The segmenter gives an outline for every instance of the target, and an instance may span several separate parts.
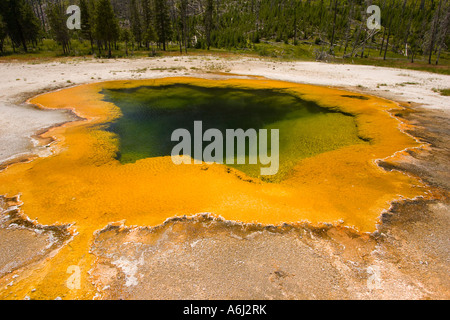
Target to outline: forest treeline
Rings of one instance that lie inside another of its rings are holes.
[[[375,48],[384,60],[389,53],[401,54],[413,61],[418,56],[425,56],[429,63],[438,63],[442,53],[447,52],[449,45],[450,0],[70,0],[0,0],[0,52],[4,50],[7,41],[14,50],[27,51],[44,39],[52,38],[60,45],[65,54],[71,53],[71,41],[87,41],[90,45],[91,53],[110,56],[120,46],[128,55],[130,50],[165,50],[170,46],[176,45],[180,52],[187,52],[192,48],[202,49],[219,48],[251,48],[262,41],[272,41],[295,45],[309,43],[317,47],[316,58],[324,56],[334,56],[338,53],[344,57],[365,57],[366,48]],[[74,3],[81,8],[81,30],[69,30],[65,24],[69,16],[65,10]],[[370,30],[367,25],[367,20],[371,14],[366,11],[370,5],[378,5],[381,10],[381,28]]]

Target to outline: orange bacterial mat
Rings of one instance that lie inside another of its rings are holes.
[[[172,217],[208,212],[232,221],[273,225],[285,223],[294,224],[306,221],[314,225],[325,223],[339,223],[363,232],[374,232],[382,212],[389,208],[393,200],[423,196],[428,192],[418,179],[396,171],[388,172],[377,166],[376,160],[400,155],[406,148],[421,147],[416,140],[402,131],[407,126],[391,115],[389,110],[401,108],[397,103],[368,95],[363,99],[355,99],[355,94],[331,88],[267,80],[209,80],[193,78],[167,78],[163,79],[135,81],[116,81],[83,85],[38,96],[29,102],[44,108],[71,109],[84,120],[70,123],[50,130],[43,137],[53,137],[57,142],[52,145],[53,155],[26,163],[15,164],[0,173],[0,195],[21,195],[23,213],[43,225],[66,224],[73,223],[77,233],[70,244],[64,247],[53,257],[36,269],[22,275],[16,285],[0,293],[0,297],[11,297],[12,292],[23,297],[36,288],[34,298],[56,297],[75,298],[92,298],[95,292],[88,280],[83,282],[79,291],[70,291],[65,284],[68,265],[80,266],[85,281],[95,257],[88,252],[94,233],[110,223],[125,220],[126,225],[155,226]],[[222,165],[174,165],[170,157],[142,159],[134,163],[122,164],[115,158],[118,147],[117,137],[100,126],[121,116],[120,109],[111,103],[103,101],[102,88],[133,88],[144,86],[170,85],[177,83],[208,87],[229,87],[249,89],[272,89],[283,90],[324,107],[354,115],[360,137],[370,138],[370,143],[349,146],[301,160],[286,179],[279,183],[269,183],[246,177],[243,173]]]

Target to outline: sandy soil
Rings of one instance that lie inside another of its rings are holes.
[[[235,225],[205,217],[198,220],[185,219],[171,221],[155,230],[150,228],[107,227],[96,235],[91,251],[99,258],[91,273],[91,280],[97,288],[97,298],[148,299],[198,298],[263,299],[312,299],[316,298],[365,299],[446,299],[450,298],[449,269],[449,176],[450,110],[449,99],[434,92],[433,88],[448,88],[450,77],[415,71],[373,67],[305,62],[279,62],[250,58],[175,57],[123,60],[91,60],[77,59],[38,64],[0,63],[0,163],[13,158],[34,153],[45,155],[45,146],[36,149],[31,137],[38,131],[74,118],[69,112],[37,110],[23,104],[25,100],[38,93],[78,84],[108,80],[154,78],[183,75],[210,78],[258,76],[286,81],[339,87],[411,103],[413,108],[400,115],[417,126],[411,133],[431,145],[427,153],[411,153],[409,159],[384,165],[387,170],[395,169],[410,172],[420,177],[433,188],[435,200],[398,203],[383,215],[382,223],[375,234],[356,234],[348,230],[332,227],[317,229],[306,225],[298,228],[289,227],[276,229]],[[13,294],[18,276],[45,264],[45,259],[68,241],[64,230],[52,235],[53,230],[27,223],[25,218],[14,215],[16,203],[3,199],[0,208],[2,215],[0,254],[0,289],[8,299],[24,299]],[[21,239],[22,251],[12,250]],[[26,296],[33,298],[32,291]]]

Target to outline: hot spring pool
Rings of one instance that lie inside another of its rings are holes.
[[[122,163],[133,163],[140,159],[170,156],[176,142],[171,141],[171,134],[180,127],[186,129],[194,136],[194,121],[202,121],[204,130],[215,128],[220,130],[225,137],[227,129],[256,129],[257,133],[261,129],[279,129],[279,172],[273,176],[260,176],[260,164],[231,164],[231,166],[255,178],[261,178],[266,181],[279,181],[288,175],[290,171],[300,160],[351,145],[369,143],[359,136],[355,117],[350,114],[324,108],[313,102],[304,100],[293,94],[279,90],[205,87],[186,84],[161,85],[119,89],[104,89],[105,101],[111,102],[120,108],[122,115],[109,125],[108,129],[119,137],[119,149],[116,157]],[[249,158],[250,145],[245,151],[244,157]],[[196,157],[193,151],[189,156]],[[223,150],[224,156],[227,150]]]
[[[232,221],[268,225],[293,224],[307,222],[316,225],[323,223],[336,223],[363,231],[374,232],[381,213],[391,206],[392,201],[425,195],[427,191],[417,179],[397,171],[385,171],[377,165],[377,158],[386,161],[401,154],[402,150],[419,146],[418,142],[401,130],[403,125],[388,111],[400,108],[398,104],[381,98],[360,95],[337,89],[269,80],[247,79],[209,80],[196,78],[166,78],[134,81],[114,81],[82,85],[41,95],[29,101],[44,108],[72,109],[81,119],[55,128],[43,134],[42,138],[55,140],[50,149],[54,155],[25,163],[17,164],[0,173],[0,194],[13,195],[21,194],[24,213],[45,225],[74,222],[88,244],[90,235],[112,222],[126,220],[127,225],[156,226],[173,217],[190,216],[206,212]],[[216,128],[222,132],[227,129],[279,129],[279,172],[274,176],[259,177],[259,164],[227,165],[221,164],[175,165],[170,156],[174,143],[170,140],[173,130],[183,128],[193,134],[193,123],[201,119],[204,129]]]

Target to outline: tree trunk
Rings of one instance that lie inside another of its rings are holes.
[[[410,32],[414,16],[414,11],[416,7],[417,1],[418,0],[415,0],[411,10],[411,12],[407,28],[406,33],[405,31],[404,46],[406,46],[407,45],[408,39]]]
[[[438,65],[440,57],[442,46],[439,46],[439,47],[436,60],[436,65]]]
[[[439,3],[439,5],[436,13],[434,13],[438,15],[434,17],[433,22],[433,26],[431,36],[429,51],[429,64],[431,64],[432,55],[434,46],[435,46],[436,34],[437,24],[438,26],[439,21],[441,8],[442,0],[440,0]]]
[[[330,53],[332,52],[335,38],[335,31],[336,27],[337,11],[338,1],[336,0],[335,1],[334,15],[333,28],[331,41],[330,48]],[[330,4],[331,6],[331,2],[330,0]]]
[[[380,53],[379,51],[379,56],[381,56],[381,53],[382,55],[385,40],[386,32],[386,27],[384,27],[382,40],[381,44]],[[382,10],[383,12],[386,7],[386,0],[383,3]]]
[[[353,0],[351,0],[349,4],[350,8],[349,9],[348,22],[348,26],[346,32],[345,41],[345,45],[343,57],[345,57],[348,46],[350,34],[351,28],[351,22],[353,14]]]
[[[384,56],[383,60],[386,60],[387,50],[388,50],[390,35],[391,35],[391,31],[389,28],[388,32],[387,41],[385,49]]]
[[[384,45],[386,32],[386,28],[384,28],[383,35],[382,39],[381,46],[379,54],[381,57],[381,53],[382,55]]]
[[[357,36],[353,44],[352,52],[351,55],[353,59],[357,46],[357,44],[359,40],[363,26],[362,27],[362,22],[361,25],[359,27],[358,31]]]

